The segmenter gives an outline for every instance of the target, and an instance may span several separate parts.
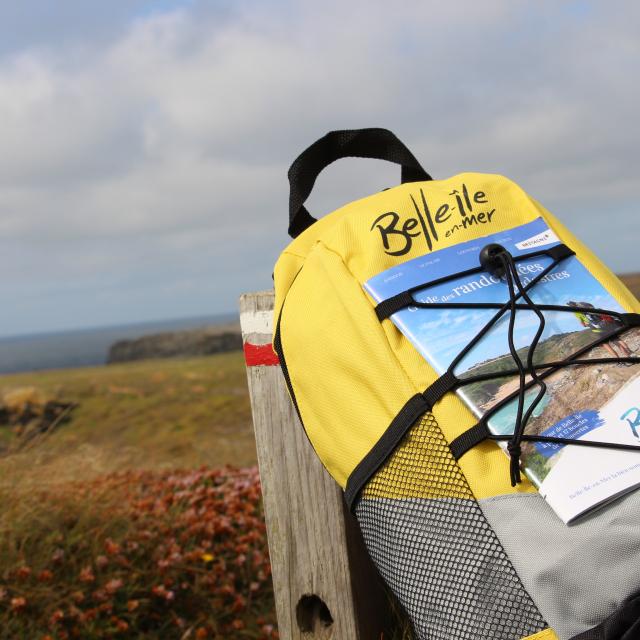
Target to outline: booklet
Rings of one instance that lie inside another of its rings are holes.
[[[640,364],[613,363],[564,367],[544,378],[548,390],[526,426],[525,433],[567,438],[616,442],[640,445]],[[566,523],[640,486],[640,452],[523,441],[521,461],[522,470],[562,520]],[[433,252],[388,269],[365,282],[364,288],[377,303],[407,289],[479,266],[479,252],[486,244],[495,242],[505,247],[514,257],[559,244],[560,240],[541,217],[530,223]],[[451,362],[496,313],[496,309],[436,309],[409,307],[394,314],[391,319],[439,374],[445,373]],[[563,360],[620,326],[612,315],[561,311],[544,311],[546,326],[535,352],[534,364]],[[560,262],[553,270],[527,291],[537,304],[553,304],[625,311],[574,255]],[[482,272],[418,290],[414,298],[421,302],[508,302],[509,294],[506,282]],[[454,372],[459,378],[516,368],[507,341],[509,315],[508,311],[461,361]],[[459,387],[457,394],[478,418],[519,388],[518,376],[496,378]],[[580,359],[638,355],[640,346],[640,329],[634,328],[586,352]],[[515,345],[524,364],[539,321],[533,310],[517,310],[515,326]],[[517,408],[517,397],[488,418],[488,429],[495,434],[513,434]],[[547,255],[516,261],[521,281],[525,285],[553,261]],[[526,393],[525,410],[537,395],[538,386],[534,384]]]

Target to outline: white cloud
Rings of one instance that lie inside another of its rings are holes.
[[[4,316],[0,332],[140,319],[154,315],[185,315],[233,308],[240,290],[268,286],[273,261],[285,241],[288,164],[300,150],[331,128],[378,125],[395,129],[436,177],[471,169],[508,174],[561,217],[617,269],[640,269],[635,243],[636,148],[640,142],[636,114],[640,91],[632,80],[640,58],[640,50],[633,26],[639,8],[629,1],[610,7],[569,3],[405,3],[401,8],[359,1],[354,3],[234,4],[232,8],[214,10],[205,2],[139,16],[93,41],[99,28],[88,20],[86,35],[33,46],[16,46],[0,59],[0,265],[15,295],[30,288],[40,292],[26,316],[18,304]],[[319,212],[396,181],[397,170],[369,162],[343,162],[320,179],[309,208]],[[86,297],[99,294],[110,301],[87,310]],[[602,233],[604,211],[608,226],[623,230],[619,238]],[[165,296],[173,288],[182,292],[178,305]],[[63,302],[53,318],[44,312]]]

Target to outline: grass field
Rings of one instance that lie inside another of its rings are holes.
[[[18,448],[20,441],[6,425],[0,467],[0,639],[52,640],[114,638],[180,639],[229,638],[276,639],[270,574],[243,356],[238,352],[188,360],[158,360],[100,367],[0,376],[0,397],[13,390],[33,387],[45,396],[77,404],[69,420]],[[240,470],[225,468],[230,463]]]
[[[109,472],[125,469],[166,469],[224,465],[249,466],[256,461],[244,362],[241,351],[213,356],[183,360],[153,360],[101,367],[16,374],[0,377],[0,397],[12,389],[32,386],[52,397],[79,405],[71,412],[69,421],[29,443],[24,450],[0,458],[0,485],[13,485],[39,478],[46,482],[85,479]]]

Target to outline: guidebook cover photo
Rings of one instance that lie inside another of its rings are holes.
[[[528,423],[524,433],[640,445],[640,364],[618,363],[566,366],[546,377],[547,391]],[[640,485],[640,452],[554,444],[522,442],[522,470],[565,523]],[[365,289],[377,303],[409,288],[479,266],[479,253],[486,244],[495,242],[505,247],[515,258],[560,243],[541,217],[528,224],[433,252],[387,270],[365,283]],[[495,314],[495,309],[445,309],[407,307],[390,318],[439,374],[445,373],[453,360]],[[535,351],[534,364],[563,360],[621,327],[613,314],[577,311],[545,311],[546,328]],[[574,256],[563,260],[528,291],[533,302],[623,312],[619,304]],[[508,302],[508,284],[485,271],[420,289],[414,296],[418,302]],[[453,372],[460,378],[511,370],[515,367],[508,344],[508,311],[461,361]],[[478,418],[519,389],[518,377],[494,378],[461,386],[457,393]],[[640,353],[640,329],[631,329],[587,351],[581,358],[626,357]],[[518,310],[515,322],[515,345],[524,363],[540,321],[532,310]],[[518,402],[515,398],[487,418],[490,432],[503,435],[513,433]],[[517,270],[525,286],[551,263],[551,258],[541,255],[516,261]],[[538,393],[537,384],[526,392],[525,411]]]

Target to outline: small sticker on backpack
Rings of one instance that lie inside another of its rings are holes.
[[[552,230],[548,229],[547,230],[515,244],[518,249],[530,249],[551,244],[560,242],[559,238]]]

